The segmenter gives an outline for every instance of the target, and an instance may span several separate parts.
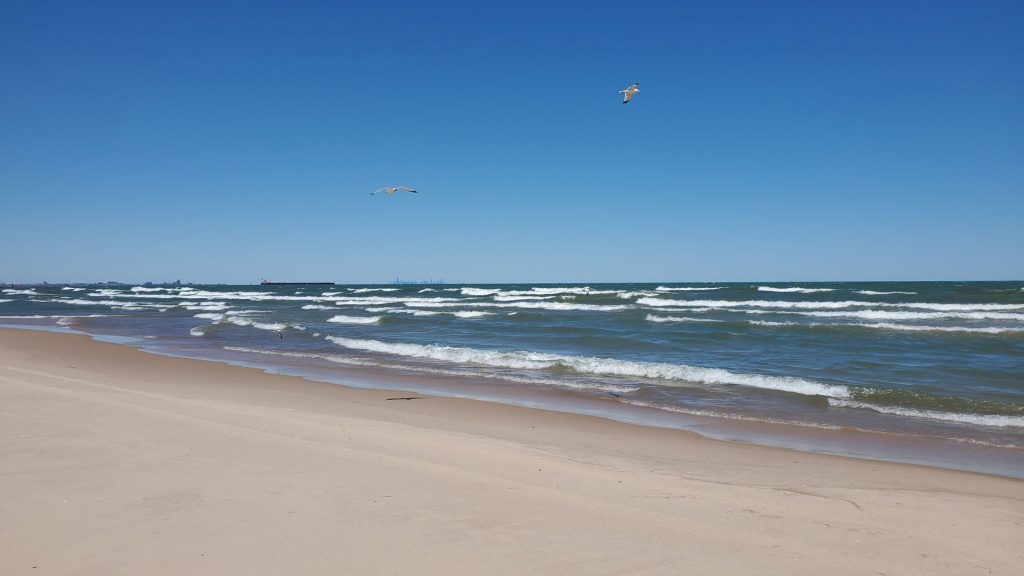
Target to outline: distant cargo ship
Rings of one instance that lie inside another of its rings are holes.
[[[261,280],[261,285],[334,285],[334,282],[284,282],[268,281],[265,279]]]

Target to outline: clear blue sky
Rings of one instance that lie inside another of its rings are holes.
[[[0,3],[0,282],[188,279],[203,282],[252,282],[261,279],[367,282],[444,277],[448,282],[938,279],[1024,279],[1024,4],[1018,1],[682,2],[61,2],[10,0]],[[394,183],[415,186],[419,195],[371,196],[373,189]],[[617,92],[635,81],[643,91],[626,107]]]

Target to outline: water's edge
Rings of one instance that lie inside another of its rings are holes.
[[[595,417],[643,427],[685,430],[713,440],[749,444],[872,461],[881,461],[923,466],[1020,479],[1024,479],[1024,455],[1017,449],[969,445],[959,442],[863,430],[810,428],[785,423],[736,421],[712,415],[697,416],[592,399],[585,399],[556,391],[512,386],[506,383],[499,387],[482,387],[475,383],[460,382],[457,377],[442,378],[420,374],[408,374],[382,367],[333,366],[328,370],[293,362],[271,362],[254,354],[223,354],[217,350],[209,350],[209,355],[195,354],[195,350],[176,349],[142,338],[93,333],[62,326],[0,323],[0,329],[28,330],[87,336],[96,341],[130,347],[144,353],[258,369],[268,374],[299,377],[310,381],[354,388],[399,391],[496,403],[525,408]]]

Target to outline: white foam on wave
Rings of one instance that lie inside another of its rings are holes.
[[[190,331],[190,335],[195,336],[204,336],[205,332],[204,327],[193,327]]]
[[[774,321],[752,320],[747,322],[753,325],[768,326],[772,326],[776,327],[781,326],[787,326],[798,325],[798,323],[786,321],[782,322]]]
[[[61,298],[53,300],[53,302],[64,304],[91,306],[106,306],[119,309],[134,311],[156,308],[163,308],[163,305],[155,304],[146,304],[135,302],[130,302],[106,300],[90,300],[80,299]]]
[[[914,295],[918,292],[906,291],[883,291],[861,290],[857,290],[853,292],[855,293],[865,295]]]
[[[271,355],[321,359],[334,363],[379,367],[462,377],[469,375],[475,378],[495,379],[505,382],[514,382],[572,389],[599,390],[624,394],[636,391],[640,388],[636,386],[595,383],[578,383],[563,379],[527,377],[505,373],[499,374],[476,373],[468,374],[464,371],[443,369],[432,366],[427,366],[420,364],[392,364],[352,357],[346,355],[257,349],[232,346],[223,346],[225,350]]]
[[[622,291],[616,293],[616,296],[621,299],[631,300],[635,298],[648,297],[657,296],[657,292],[647,291]]]
[[[157,299],[229,300],[245,300],[255,302],[271,301],[280,302],[305,302],[331,304],[338,306],[374,304],[396,304],[406,302],[427,301],[425,302],[461,301],[461,298],[383,296],[364,296],[352,294],[339,295],[342,292],[323,292],[324,296],[284,295],[268,292],[259,292],[243,291],[225,292],[190,289],[182,289],[176,293],[123,293],[115,291],[100,291],[88,294],[90,296],[118,298]]]
[[[55,318],[59,319],[66,318],[86,318],[109,317],[112,315],[104,314],[72,315],[63,314],[59,315],[43,315],[35,314],[33,315],[0,315],[0,319],[34,319]]]
[[[198,303],[186,302],[182,302],[178,305],[188,310],[211,311],[223,311],[230,307],[226,303],[218,302],[204,302]]]
[[[281,323],[266,323],[254,321],[243,317],[235,316],[226,316],[221,322],[227,322],[235,325],[255,328],[263,330],[274,331],[279,331],[289,327],[304,331],[304,327],[297,325],[292,325]]]
[[[371,307],[363,309],[369,312],[379,312],[403,314],[415,316],[428,316],[449,315],[461,318],[479,318],[494,315],[494,312],[480,311],[446,311],[420,310],[412,308]]]
[[[15,301],[12,299],[0,299],[0,303],[10,302]]]
[[[535,301],[550,300],[558,297],[554,295],[526,295],[504,294],[498,294],[493,296],[493,300],[498,302],[521,301]]]
[[[904,416],[956,422],[987,426],[1010,427],[1024,427],[1024,416],[1000,415],[991,415],[968,413],[959,413],[917,409],[895,406],[882,406],[870,403],[846,399],[828,398],[829,405],[835,407],[867,409],[882,413]]]
[[[407,308],[377,307],[368,307],[363,310],[370,312],[377,312],[396,313],[417,316],[432,316],[441,315],[442,312],[422,310]]]
[[[331,310],[338,308],[334,306],[329,306],[317,304],[308,304],[301,307],[301,309],[306,310]]]
[[[808,301],[728,300],[678,300],[663,298],[640,298],[636,304],[655,307],[675,306],[680,307],[699,307],[720,308],[743,307],[789,309],[836,309],[866,307],[901,308],[957,312],[982,311],[1009,311],[1024,310],[1024,304],[952,304],[905,302],[901,303],[890,303],[849,300],[845,301],[828,301],[816,302]]]
[[[622,360],[607,358],[569,356],[525,351],[498,351],[435,345],[404,343],[391,343],[375,340],[353,339],[327,335],[327,340],[346,348],[409,357],[506,368],[539,370],[557,368],[568,369],[583,374],[635,377],[715,385],[735,385],[789,392],[806,395],[822,395],[837,398],[849,398],[849,391],[845,386],[825,384],[793,377],[781,377],[734,373],[723,369],[695,367],[686,365]]]
[[[834,291],[836,289],[830,288],[813,288],[791,287],[781,288],[766,286],[759,286],[756,290],[764,292],[787,293],[813,293]]]
[[[452,313],[455,317],[464,318],[478,318],[492,315],[495,313],[483,311],[456,311]]]
[[[194,317],[199,318],[212,320],[217,321],[221,320],[226,316],[223,314],[208,312],[203,313],[195,314]]]
[[[383,292],[390,292],[399,291],[399,288],[349,288],[348,290],[353,293]],[[324,295],[328,295],[325,292]]]
[[[616,290],[601,290],[592,288],[588,286],[565,286],[563,287],[533,287],[527,290],[503,290],[499,288],[486,288],[464,287],[456,290],[467,296],[478,297],[493,296],[497,298],[526,297],[534,297],[545,296],[549,297],[566,296],[612,295],[621,292]]]
[[[469,287],[462,287],[464,288],[458,289],[461,294],[468,296],[491,296],[499,293],[502,291],[499,289],[485,289]]]
[[[135,292],[160,292],[173,290],[171,288],[155,287],[151,287],[135,286],[130,289],[130,291]]]
[[[327,322],[350,324],[374,324],[379,322],[383,318],[380,316],[360,317],[340,315],[336,315],[328,319]]]
[[[652,314],[648,314],[645,319],[650,322],[663,323],[677,322],[682,323],[688,322],[701,323],[714,323],[725,322],[722,320],[703,318],[684,317],[670,316],[657,316]]]
[[[6,294],[13,295],[40,295],[39,293],[31,289],[22,290],[14,289],[5,289],[1,291]]]
[[[91,315],[72,315],[62,316],[57,320],[57,324],[63,326],[70,326],[74,325],[76,320],[82,318],[108,317],[108,315],[102,314],[93,314]]]
[[[132,294],[126,293],[120,290],[112,289],[99,289],[95,291],[88,293],[87,296],[94,297],[136,297],[136,294]]]
[[[505,302],[466,302],[457,300],[453,302],[404,302],[404,306],[433,308],[448,307],[481,307],[514,308],[577,311],[618,311],[632,308],[632,305],[613,305],[581,304],[561,302],[535,301]]]
[[[85,289],[86,288],[65,286],[61,288],[61,290],[66,291],[73,291],[77,292],[87,290]]]
[[[1024,333],[1024,328],[996,327],[973,327],[951,326],[933,326],[900,324],[881,322],[877,323],[855,323],[849,325],[866,328],[911,331],[936,332],[955,332],[978,333],[992,334],[1015,333],[1017,332]]]
[[[875,320],[926,320],[949,319],[990,320],[1004,320],[1024,322],[1024,314],[1005,312],[925,312],[881,310],[850,310],[846,311],[802,311],[789,313],[813,317],[836,318],[855,318]]]
[[[719,290],[726,287],[677,287],[659,286],[654,290],[661,292],[691,291],[704,291]]]

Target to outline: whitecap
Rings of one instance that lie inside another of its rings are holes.
[[[632,308],[632,305],[613,305],[581,304],[561,302],[535,301],[509,302],[474,302],[457,301],[453,302],[404,302],[404,306],[433,308],[446,307],[481,307],[504,308],[514,308],[577,311],[618,311]]]
[[[654,290],[661,292],[688,291],[704,291],[719,290],[725,288],[720,286],[718,287],[677,287],[659,286]]]
[[[381,320],[382,316],[360,317],[337,315],[326,320],[329,322],[351,324],[373,324],[377,323]]]
[[[861,290],[856,290],[855,293],[865,295],[894,295],[898,294],[901,295],[914,295],[918,292],[904,291],[883,291]]]
[[[1024,322],[1024,314],[1008,312],[927,312],[883,310],[849,310],[845,311],[799,311],[786,313],[813,317],[836,318],[854,318],[876,320],[926,320],[949,319],[988,320],[1004,320]]]
[[[274,331],[279,331],[289,327],[297,329],[305,329],[298,325],[291,325],[280,323],[267,323],[259,322],[236,316],[227,316],[222,320],[223,321],[240,326],[251,327],[263,330]]]
[[[466,287],[459,289],[460,293],[467,296],[491,296],[499,293],[502,291],[499,289],[485,289],[469,287]]]
[[[1000,415],[992,415],[968,413],[945,412],[941,411],[917,409],[895,406],[884,406],[853,400],[833,398],[828,399],[830,406],[837,407],[867,409],[882,413],[963,423],[987,426],[997,426],[1004,427],[1009,426],[1020,427],[1024,426],[1024,416]]]
[[[526,351],[499,351],[436,345],[405,343],[392,343],[375,340],[329,336],[325,338],[345,348],[417,358],[506,368],[539,370],[556,368],[567,369],[583,374],[635,377],[716,385],[735,385],[775,390],[807,395],[821,395],[838,398],[849,398],[848,387],[816,382],[794,377],[783,377],[736,373],[717,368],[706,368],[677,364],[632,361],[607,358],[570,356]]]
[[[761,321],[763,320],[751,320],[747,322],[752,325],[769,326],[786,326],[799,325],[795,322]]]
[[[766,286],[759,286],[756,290],[765,292],[788,293],[813,293],[834,291],[836,289],[830,288],[811,288],[793,287],[781,288]]]
[[[743,300],[738,301],[722,300],[678,300],[663,298],[642,298],[637,300],[637,304],[656,307],[674,306],[679,307],[702,307],[719,308],[742,307],[792,309],[836,309],[864,307],[903,308],[956,312],[961,311],[1005,311],[1024,310],[1024,304],[952,304],[908,302],[900,303],[887,303],[849,300],[845,301],[789,301]]]
[[[456,311],[452,313],[455,317],[464,318],[478,318],[493,315],[493,313],[484,311]]]
[[[658,323],[678,322],[683,323],[687,322],[704,323],[715,323],[724,322],[723,320],[687,317],[667,316],[657,316],[652,314],[648,314],[645,320]]]
[[[855,323],[849,325],[867,328],[909,331],[944,332],[956,332],[975,333],[996,334],[1020,332],[1024,332],[1024,328],[996,327],[973,327],[951,326],[933,326],[900,324],[880,322],[881,323]]]

